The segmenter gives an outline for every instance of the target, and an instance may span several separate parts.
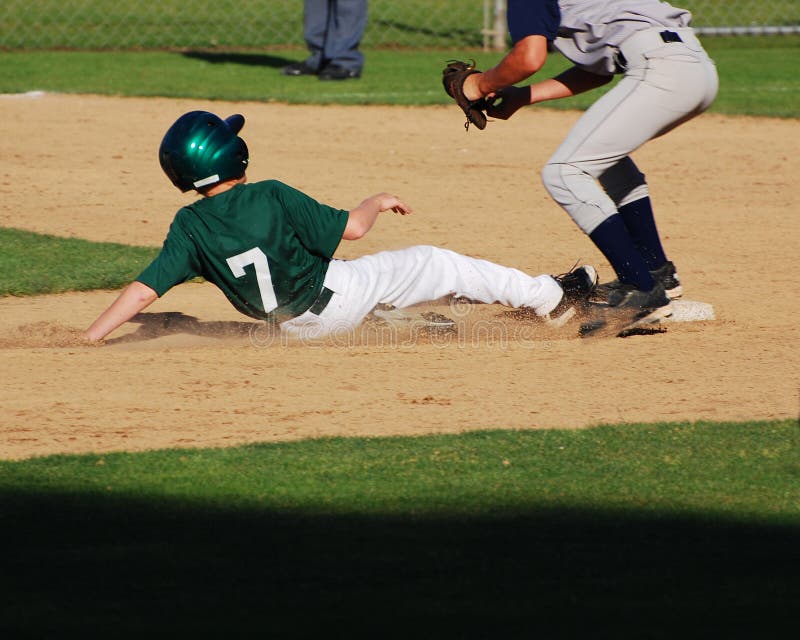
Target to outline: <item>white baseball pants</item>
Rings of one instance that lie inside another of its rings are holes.
[[[513,308],[530,307],[540,316],[547,314],[557,306],[564,294],[560,286],[550,275],[531,276],[521,271],[433,246],[421,245],[401,250],[381,252],[352,260],[334,260],[330,263],[323,285],[334,292],[327,305],[318,315],[310,311],[281,324],[281,329],[289,334],[312,338],[354,329],[380,302],[402,308],[448,296],[457,296],[484,303],[499,303]]]

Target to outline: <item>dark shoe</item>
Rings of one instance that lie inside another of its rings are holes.
[[[630,285],[620,285],[611,292],[606,307],[598,307],[598,316],[581,326],[580,333],[583,337],[608,336],[612,335],[623,336],[637,329],[657,323],[671,316],[672,312],[671,302],[662,284],[658,283],[649,291],[641,291]]]
[[[338,80],[355,79],[360,77],[361,73],[360,68],[359,70],[353,69],[349,69],[333,64],[329,64],[318,74],[320,80]]]
[[[568,321],[577,315],[584,315],[589,306],[589,298],[597,283],[598,278],[596,269],[590,265],[583,265],[564,274],[553,276],[564,292],[561,301],[545,318],[545,322],[550,326],[557,328],[564,326]]]
[[[316,75],[318,74],[317,70],[309,66],[304,62],[296,62],[288,65],[282,68],[281,71],[282,75],[297,77],[295,76],[312,75]]]
[[[649,291],[642,291],[631,285],[621,285],[614,290],[609,296],[607,303],[610,308],[649,309],[654,309],[669,305],[670,301],[662,284],[658,283]]]
[[[659,268],[650,272],[655,282],[663,286],[667,295],[671,299],[676,299],[682,296],[682,287],[673,262],[667,261]],[[607,302],[612,292],[623,286],[618,279],[610,282],[601,284],[596,287],[592,295],[592,300],[596,302]]]
[[[662,284],[668,297],[674,299],[681,297],[683,292],[681,284],[676,272],[675,266],[672,261],[666,261],[662,266],[655,270],[651,271],[652,276],[656,282]]]

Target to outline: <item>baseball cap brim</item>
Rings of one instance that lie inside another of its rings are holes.
[[[245,121],[244,115],[239,114],[235,114],[226,118],[225,122],[233,133],[236,134],[243,128]]]

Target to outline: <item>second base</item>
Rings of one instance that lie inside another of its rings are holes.
[[[714,308],[711,304],[702,302],[687,300],[673,300],[671,304],[673,311],[673,315],[666,320],[672,322],[687,322],[715,320]]]

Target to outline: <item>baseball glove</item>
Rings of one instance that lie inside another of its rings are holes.
[[[466,116],[465,129],[469,130],[469,125],[472,124],[482,131],[486,127],[487,121],[485,111],[489,106],[485,99],[471,100],[464,95],[463,86],[467,77],[480,71],[476,69],[474,60],[469,63],[456,60],[449,60],[442,73],[442,81],[446,93],[455,100]]]

